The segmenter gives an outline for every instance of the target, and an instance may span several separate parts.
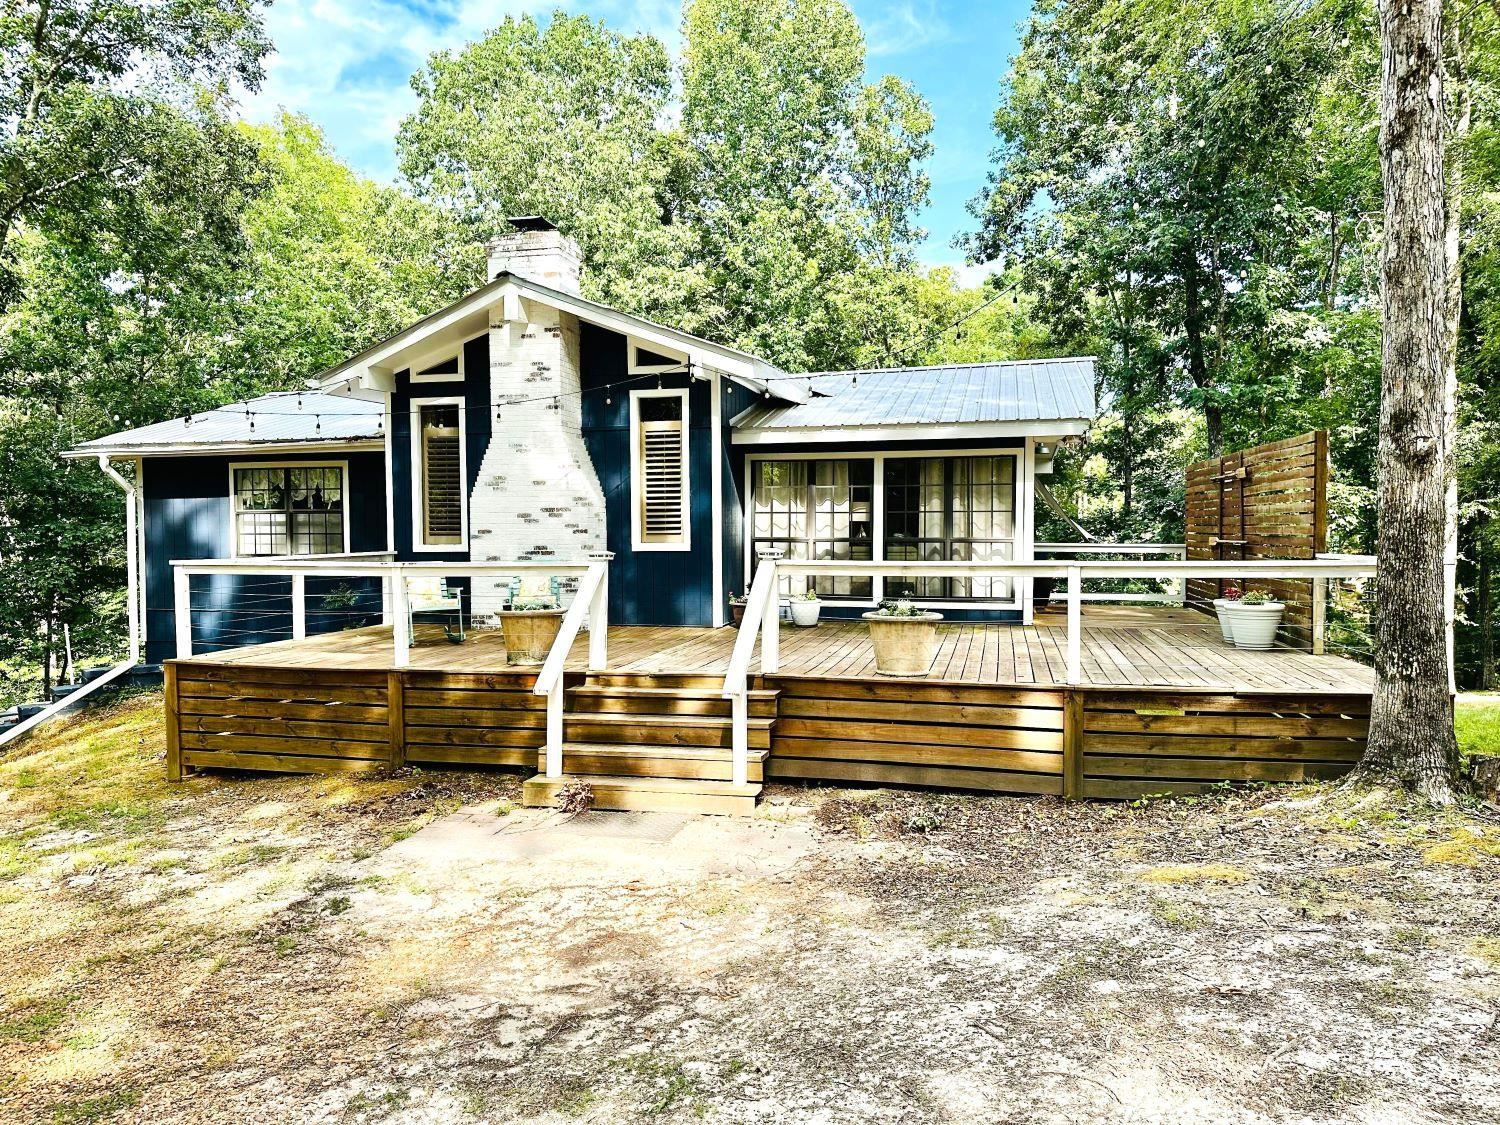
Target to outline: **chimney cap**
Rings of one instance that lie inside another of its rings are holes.
[[[559,228],[549,220],[540,216],[522,216],[518,217],[510,217],[505,220],[514,230],[526,232],[536,232],[555,231]]]

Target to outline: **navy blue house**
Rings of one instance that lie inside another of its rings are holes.
[[[1084,433],[1095,413],[1094,362],[1083,358],[793,375],[745,352],[646,321],[581,296],[576,246],[541,220],[524,220],[492,246],[489,284],[315,378],[306,391],[277,394],[103,437],[70,451],[130,475],[137,581],[132,591],[149,662],[174,652],[172,560],[360,555],[408,561],[580,561],[591,551],[610,550],[610,620],[624,624],[722,626],[733,594],[749,585],[758,548],[777,548],[793,559],[1027,561],[1034,557],[1034,490],[1060,440]],[[828,615],[858,614],[886,597],[909,596],[959,619],[1029,620],[1026,583],[996,579],[813,578]],[[289,579],[270,575],[199,575],[192,582],[194,652],[287,637]],[[375,579],[308,579],[308,633],[379,622],[382,598]],[[493,590],[461,584],[478,621],[493,609]]]

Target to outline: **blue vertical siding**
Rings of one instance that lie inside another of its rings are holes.
[[[610,616],[613,623],[706,626],[712,619],[712,541],[720,532],[713,522],[711,475],[712,468],[711,387],[707,380],[692,380],[687,374],[662,376],[663,389],[689,387],[689,454],[691,497],[691,550],[637,552],[633,550],[630,481],[630,390],[656,388],[655,376],[606,391],[604,387],[628,379],[627,342],[622,335],[585,323],[581,327],[583,437],[606,498],[608,549],[616,554],[610,570]]]
[[[721,531],[723,555],[723,573],[724,589],[720,595],[724,602],[725,620],[729,619],[727,600],[729,593],[742,592],[745,584],[745,558],[747,494],[745,487],[744,459],[732,445],[732,418],[748,409],[755,401],[755,393],[725,378],[723,382],[722,399],[722,503],[723,521]]]
[[[227,557],[231,554],[230,465],[237,462],[295,462],[313,460],[348,460],[350,476],[346,486],[350,551],[385,550],[384,459],[380,452],[359,451],[346,453],[321,452],[293,455],[246,454],[145,458],[142,463],[145,546],[146,660],[154,663],[175,655],[175,604],[171,560]],[[198,575],[192,581],[194,650],[199,653],[290,637],[290,579],[271,576]],[[308,632],[326,632],[380,619],[380,594],[377,580],[326,578],[308,580]],[[354,605],[342,609],[324,608],[321,599],[341,586],[354,592]]]

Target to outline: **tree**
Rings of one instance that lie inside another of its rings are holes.
[[[236,179],[204,174],[242,159],[232,132],[223,126],[220,112],[231,80],[253,89],[261,77],[261,61],[268,49],[253,0],[181,0],[165,5],[143,0],[17,0],[0,15],[0,310],[15,296],[14,235],[23,224],[86,248],[121,224],[121,212],[141,212],[143,199],[193,201],[197,227],[223,238],[231,231],[238,204]]]
[[[1449,372],[1448,201],[1445,186],[1447,125],[1444,101],[1445,66],[1441,0],[1381,0],[1382,69],[1380,139],[1385,200],[1382,288],[1383,354],[1378,542],[1376,682],[1367,748],[1361,768],[1366,775],[1391,776],[1438,803],[1454,800],[1457,757],[1447,665],[1444,547],[1447,536],[1447,486],[1452,464],[1445,400]]]

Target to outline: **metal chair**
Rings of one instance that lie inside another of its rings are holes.
[[[445,636],[450,643],[459,644],[466,639],[461,588],[449,586],[442,578],[408,578],[407,583],[409,630],[413,636],[417,614],[431,615],[438,614],[443,615],[442,625]]]

